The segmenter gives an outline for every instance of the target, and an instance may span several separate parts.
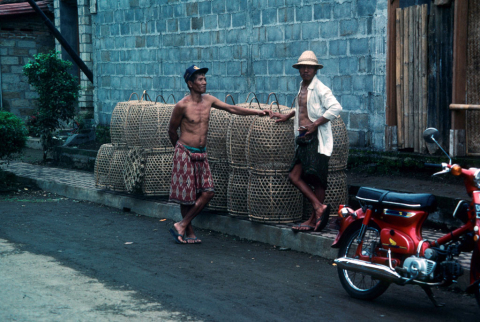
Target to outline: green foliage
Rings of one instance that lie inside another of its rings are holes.
[[[78,114],[79,115],[75,116],[74,121],[77,125],[79,130],[88,129],[92,127],[92,126],[93,125],[86,121],[90,121],[93,120],[93,113],[89,111],[90,112]]]
[[[0,145],[0,159],[7,158],[16,153],[20,153],[25,146],[27,141],[28,131],[23,121],[10,112],[0,111],[0,137],[2,141]]]
[[[80,87],[76,78],[67,72],[73,63],[60,59],[57,52],[53,51],[46,54],[42,53],[38,54],[23,67],[23,73],[28,79],[28,83],[35,88],[38,94],[35,130],[40,136],[44,152],[44,161],[47,152],[54,148],[54,144],[53,133],[58,129],[63,128],[63,124],[73,119],[75,112],[74,104],[78,98],[78,92]]]
[[[96,142],[100,144],[100,145],[108,143],[111,143],[110,131],[110,127],[108,126],[97,125],[96,128]]]
[[[39,137],[40,135],[40,130],[38,127],[38,113],[35,114],[30,116],[29,116],[25,123],[27,127],[29,136],[35,137]]]

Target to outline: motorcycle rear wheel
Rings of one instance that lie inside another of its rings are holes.
[[[390,283],[372,278],[370,275],[338,268],[337,269],[342,286],[351,297],[363,300],[372,300],[383,294],[389,287]],[[360,232],[360,230],[356,230],[346,237],[341,246],[337,257],[347,257],[354,258],[358,244],[356,239]],[[378,230],[369,227],[366,232],[364,239],[364,249],[369,247],[371,243],[378,239]]]

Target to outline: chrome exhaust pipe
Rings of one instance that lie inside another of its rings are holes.
[[[384,265],[366,262],[362,260],[351,258],[345,257],[334,259],[334,263],[336,263],[338,268],[366,274],[380,280],[384,280],[388,282],[397,283],[401,282],[403,279],[397,272]]]

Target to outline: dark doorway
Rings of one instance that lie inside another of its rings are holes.
[[[78,11],[77,4],[76,0],[61,0],[59,10],[60,8],[60,31],[62,35],[74,51],[78,54],[79,52],[79,46],[78,23]],[[80,70],[66,50],[62,47],[62,57],[63,59],[71,61],[73,64],[69,72],[76,77],[80,78]]]

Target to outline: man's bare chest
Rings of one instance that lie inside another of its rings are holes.
[[[186,108],[184,114],[184,118],[183,118],[186,123],[194,125],[195,124],[208,124],[210,117],[210,112],[211,108],[207,106],[193,106]]]
[[[302,113],[306,113],[307,108],[308,96],[308,90],[307,88],[303,89],[302,87],[298,96],[298,102],[301,114]]]

